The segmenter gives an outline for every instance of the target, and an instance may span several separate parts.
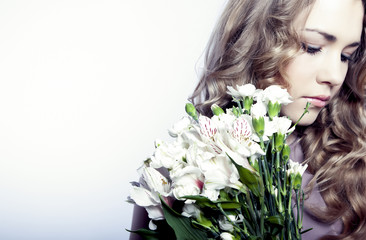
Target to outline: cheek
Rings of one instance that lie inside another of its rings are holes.
[[[300,93],[311,81],[312,79],[316,79],[313,76],[317,66],[313,66],[313,61],[309,61],[311,56],[309,56],[305,54],[301,54],[293,59],[287,66],[285,69],[285,71],[287,78],[287,82],[289,83],[289,87],[288,90],[291,96],[296,97],[296,95]]]

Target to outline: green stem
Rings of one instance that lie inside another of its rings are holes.
[[[243,108],[241,104],[240,100],[234,98],[234,100],[238,105],[239,110],[241,115],[243,114]]]
[[[256,223],[258,222],[257,220],[257,216],[255,212],[254,208],[256,208],[253,204],[251,197],[249,192],[246,193],[246,198],[248,205],[249,210],[252,220],[252,222]],[[257,223],[256,225],[255,223],[256,233],[259,234],[259,227]]]
[[[292,127],[293,128],[297,126],[297,125],[307,112],[308,113],[309,113],[308,109],[310,105],[310,104],[311,103],[307,102],[303,113],[297,121]],[[287,135],[289,135],[293,132],[291,132]]]

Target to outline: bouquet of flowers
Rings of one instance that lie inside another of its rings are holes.
[[[295,127],[287,117],[279,117],[281,105],[291,103],[291,98],[287,91],[275,85],[262,90],[256,89],[251,83],[235,88],[228,86],[228,92],[237,106],[224,110],[216,105],[212,105],[213,117],[199,116],[192,104],[185,105],[188,115],[175,124],[168,132],[176,140],[170,143],[157,140],[155,153],[139,167],[140,182],[133,182],[128,201],[145,208],[150,219],[149,229],[140,229],[135,232],[147,239],[279,239],[301,239],[302,227],[303,192],[301,188],[302,175],[307,166],[289,160],[290,149],[285,140]],[[304,114],[308,111],[307,104]]]

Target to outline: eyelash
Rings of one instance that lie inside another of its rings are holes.
[[[311,47],[311,46],[304,44],[306,43],[301,43],[301,48],[307,53],[311,55],[314,55],[322,51],[323,50],[319,47],[320,48],[315,47]],[[347,56],[343,54],[341,54],[341,62],[347,62],[352,61],[352,58],[349,56]]]

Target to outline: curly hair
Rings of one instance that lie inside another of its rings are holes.
[[[293,19],[306,9],[310,12],[315,0],[306,0],[302,1],[292,0],[275,1],[271,0],[262,1],[258,0],[230,0],[227,5],[208,44],[205,62],[205,69],[197,86],[190,99],[195,105],[199,112],[208,116],[212,115],[210,108],[214,103],[222,107],[227,107],[231,105],[231,98],[226,92],[226,86],[251,83],[262,89],[274,83],[289,87],[286,75],[285,68],[300,50],[300,41],[293,26]],[[309,165],[308,170],[315,175],[308,187],[308,193],[317,184],[327,207],[326,209],[317,209],[314,213],[321,220],[331,222],[341,219],[343,223],[343,230],[340,236],[325,236],[321,239],[363,239],[366,234],[366,119],[365,110],[366,58],[365,20],[364,20],[360,46],[355,53],[355,60],[349,62],[348,71],[340,91],[328,106],[323,109],[314,123],[302,130],[300,143],[304,151],[306,161]],[[362,0],[364,8],[366,3]]]
[[[364,239],[366,235],[366,126],[365,103],[366,63],[366,41],[365,36],[366,22],[364,17],[363,28],[360,46],[355,54],[355,61],[349,63],[349,67],[345,80],[339,93],[335,98],[327,107],[322,110],[317,119],[313,124],[305,129],[301,142],[305,154],[305,158],[309,165],[309,171],[315,175],[309,186],[310,189],[316,182],[328,207],[324,211],[318,210],[316,214],[318,218],[328,222],[338,219],[342,219],[343,223],[343,231],[341,235],[336,237],[327,237],[323,239]],[[365,9],[365,1],[363,0],[363,5]]]
[[[222,107],[230,104],[231,99],[226,93],[226,86],[238,84],[251,83],[261,88],[267,87],[275,82],[287,87],[287,82],[279,79],[286,79],[284,68],[301,48],[295,30],[292,25],[293,19],[305,8],[311,4],[312,0],[298,1],[289,0],[283,1],[266,1],[250,0],[242,1],[229,1],[225,9],[209,42],[205,60],[206,64],[203,74],[193,94],[190,99],[196,106],[200,112],[206,115],[211,115],[210,106],[215,103]]]

